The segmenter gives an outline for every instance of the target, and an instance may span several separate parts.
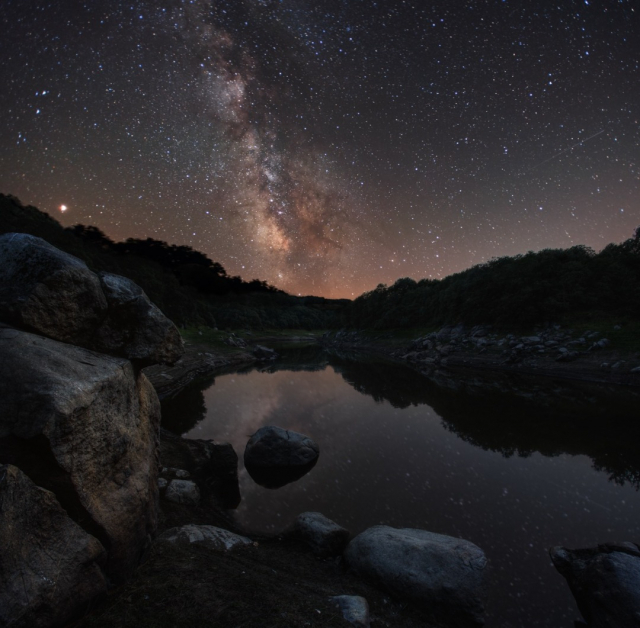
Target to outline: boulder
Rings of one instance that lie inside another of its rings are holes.
[[[556,568],[566,579],[580,611],[590,628],[637,628],[640,624],[640,547],[633,543],[602,544],[595,548],[572,550],[560,547],[550,549],[550,556]]]
[[[313,440],[302,434],[275,426],[264,426],[251,436],[245,448],[244,457],[245,466],[250,475],[257,483],[269,488],[277,488],[298,479],[307,473],[316,464],[319,454],[319,447]]]
[[[197,506],[200,501],[200,492],[198,486],[193,482],[189,480],[181,480],[177,479],[169,482],[164,497],[168,500],[177,503],[192,506]]]
[[[100,282],[108,304],[107,314],[91,342],[91,347],[104,353],[121,356],[133,361],[142,366],[146,366],[159,363],[175,363],[184,353],[183,341],[177,328],[149,299],[142,289],[128,278],[108,273],[99,273]]]
[[[129,279],[108,273],[95,274],[80,260],[55,248],[42,239],[25,234],[8,233],[0,236],[0,321],[46,336],[49,338],[132,360],[141,366],[163,362],[174,363],[184,354],[184,348],[178,329],[150,301],[142,289]]]
[[[0,236],[0,320],[38,333],[60,341],[87,345],[106,314],[107,302],[97,275],[88,269],[84,262],[55,248],[44,240],[27,234],[9,233]]]
[[[176,544],[184,544],[201,543],[213,549],[221,551],[226,551],[240,546],[251,545],[252,541],[248,537],[241,536],[221,528],[209,525],[197,525],[189,524],[181,527],[172,528],[163,533],[158,539],[158,541]]]
[[[370,624],[370,618],[368,602],[364,597],[358,596],[341,595],[332,597],[328,600],[338,607],[344,619],[353,625],[359,628],[369,628]]]
[[[354,538],[349,544],[344,555],[348,564],[356,573],[397,597],[419,606],[424,612],[428,621],[439,622],[451,628],[464,628],[484,624],[484,586],[486,557],[480,548],[468,541],[416,529],[396,529],[386,526],[374,526]]]
[[[94,598],[106,592],[107,584],[101,568],[105,555],[104,547],[70,518],[52,493],[37,486],[15,466],[3,464],[0,468],[0,625],[9,628],[44,628],[65,624],[85,609]]]
[[[172,467],[182,469],[188,472],[197,483],[203,494],[203,498],[211,498],[220,504],[223,508],[230,509],[236,508],[241,500],[237,471],[238,457],[230,443],[216,443],[210,440],[190,439],[183,438],[161,427],[160,434],[160,457],[163,464]]]
[[[327,557],[341,555],[350,537],[349,531],[334,522],[318,512],[305,512],[298,516],[290,531],[291,536],[302,540],[311,547],[312,551],[318,556]]]
[[[104,355],[7,327],[0,328],[0,461],[18,466],[39,486],[52,491],[62,506],[76,523],[101,542],[107,551],[105,570],[110,580],[119,581],[131,573],[156,526],[158,491],[158,435],[160,408],[156,393],[144,375],[136,372],[128,360]]]

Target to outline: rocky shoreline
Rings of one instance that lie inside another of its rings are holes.
[[[580,333],[556,326],[545,329],[538,329],[527,335],[493,333],[490,327],[478,326],[471,328],[445,326],[439,330],[409,341],[398,340],[384,335],[375,337],[356,331],[326,332],[321,339],[323,346],[332,349],[367,352],[402,361],[430,376],[441,370],[492,371],[578,380],[588,382],[634,386],[640,386],[640,352],[611,349],[609,340],[599,332]]]
[[[237,454],[229,444],[184,439],[160,428],[160,396],[171,396],[198,377],[278,358],[274,350],[230,333],[223,342],[231,351],[216,351],[196,342],[184,349],[180,333],[135,284],[122,276],[92,272],[84,263],[29,235],[0,235],[0,403],[0,624],[9,628],[110,627],[167,626],[370,626],[469,628],[484,625],[485,585],[490,573],[483,550],[465,540],[421,530],[374,526],[355,536],[320,513],[304,512],[279,537],[251,538],[237,529],[230,511],[240,503]],[[578,338],[560,329],[540,330],[534,335],[501,337],[484,328],[465,329],[447,328],[407,342],[378,343],[355,332],[327,334],[319,341],[327,347],[374,351],[427,370],[468,367],[473,358],[485,368],[536,369],[545,374],[554,365],[570,365],[574,376],[599,362],[599,373],[618,383],[636,384],[640,369],[637,354],[622,358],[608,348],[607,339],[590,333]],[[617,543],[586,550],[552,549],[550,558],[567,580],[585,618],[593,628],[636,626],[640,610],[640,549],[634,543]],[[317,460],[318,446],[305,436],[270,425],[249,438],[248,451],[257,471],[307,470]]]

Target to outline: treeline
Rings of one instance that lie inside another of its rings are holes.
[[[347,310],[346,323],[355,328],[390,329],[429,327],[458,323],[469,325],[490,324],[500,328],[529,328],[538,324],[617,317],[637,320],[640,313],[640,227],[633,237],[620,244],[610,244],[598,253],[585,246],[554,250],[550,249],[509,257],[498,258],[440,280],[402,278],[390,286],[380,284],[377,288],[358,297]]]
[[[258,279],[247,281],[238,276],[229,276],[223,266],[190,247],[174,245],[155,239],[128,239],[123,242],[115,242],[94,226],[76,225],[66,229],[54,218],[32,206],[25,206],[14,196],[0,194],[0,233],[21,232],[41,237],[53,245],[83,260],[94,271],[105,271],[129,277],[141,286],[157,306],[178,325],[203,325],[222,328],[285,329],[319,329],[339,326],[342,322],[341,312],[348,301],[331,300],[318,297],[297,297],[286,293]]]

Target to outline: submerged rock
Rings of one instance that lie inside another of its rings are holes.
[[[590,628],[637,628],[640,624],[640,547],[633,543],[621,543],[600,545],[596,548],[572,550],[560,547],[550,549],[550,556],[556,568],[566,579],[580,611]]]
[[[72,520],[52,493],[37,486],[15,466],[3,465],[0,469],[0,625],[9,628],[43,628],[65,624],[85,608],[97,596],[106,592],[107,584],[100,566],[106,557],[102,544]]]
[[[157,440],[160,410],[156,393],[145,376],[135,372],[130,362],[6,327],[0,328],[0,461],[16,465],[38,485],[52,491],[73,520],[103,544],[108,553],[105,569],[110,579],[121,580],[131,573],[156,526],[157,518],[158,475]]]
[[[252,435],[245,448],[244,457],[245,466],[250,475],[257,483],[269,488],[278,488],[298,479],[304,475],[314,467],[319,455],[319,447],[314,441],[305,435],[275,426],[264,426]]]
[[[163,533],[158,539],[161,542],[180,544],[202,543],[216,550],[225,551],[241,546],[253,544],[251,539],[236,534],[221,528],[209,525],[197,525],[190,524],[180,527],[172,528]]]
[[[344,555],[348,564],[355,572],[401,599],[409,601],[422,608],[428,620],[441,623],[452,628],[464,628],[484,624],[484,586],[486,557],[480,548],[468,541],[416,529],[396,529],[386,526],[374,526],[354,538],[349,544]]]
[[[368,602],[364,597],[358,596],[340,595],[342,596],[335,596],[330,598],[330,602],[334,603],[340,610],[344,619],[353,625],[359,628],[369,628],[370,624],[370,619]]]
[[[0,236],[0,321],[40,334],[52,339],[132,360],[141,366],[162,362],[173,363],[184,354],[183,342],[177,328],[148,298],[142,289],[129,279],[108,273],[95,274],[81,260],[59,250],[40,238],[25,234],[11,233]]]
[[[301,539],[310,546],[315,555],[325,557],[341,555],[350,537],[349,531],[334,522],[318,512],[305,512],[298,516],[289,533],[292,537]]]

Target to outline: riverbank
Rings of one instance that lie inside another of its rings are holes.
[[[441,370],[513,373],[617,385],[640,386],[640,351],[638,347],[638,335],[634,329],[627,333],[614,326],[607,330],[561,328],[556,326],[533,330],[527,334],[498,333],[485,326],[470,328],[447,326],[435,331],[410,337],[405,333],[372,334],[368,332],[350,331],[329,332],[323,336],[322,343],[326,348],[368,352],[401,361],[430,376]]]

